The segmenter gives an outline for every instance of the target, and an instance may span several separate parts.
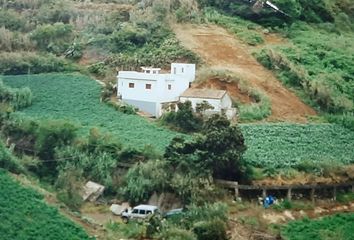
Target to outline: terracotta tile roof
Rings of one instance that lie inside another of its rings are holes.
[[[227,92],[224,90],[205,89],[196,89],[190,88],[183,92],[180,97],[194,98],[198,98],[215,99],[221,99]]]

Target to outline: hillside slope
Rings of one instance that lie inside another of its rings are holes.
[[[273,73],[262,66],[252,55],[249,47],[242,43],[232,35],[222,28],[214,25],[205,26],[185,24],[183,25],[175,25],[174,30],[177,37],[184,46],[201,56],[204,61],[212,68],[233,71],[252,84],[253,86],[262,90],[270,97],[272,105],[272,114],[269,119],[272,121],[279,120],[283,121],[306,122],[306,116],[317,114],[313,109],[306,105],[293,93],[284,87],[278,80]]]

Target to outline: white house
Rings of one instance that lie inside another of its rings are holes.
[[[196,71],[195,64],[171,63],[171,72],[167,74],[162,74],[160,68],[154,68],[142,67],[142,72],[130,71],[119,71],[117,87],[118,91],[117,92],[118,97],[124,102],[137,107],[141,110],[150,114],[156,117],[160,117],[162,114],[162,108],[164,103],[177,102],[181,94],[190,87],[191,82],[195,81],[195,73]]]
[[[226,114],[227,118],[230,119],[234,118],[236,114],[236,109],[232,107],[232,101],[230,97],[225,90],[203,89],[195,89],[189,88],[181,94],[180,98],[180,102],[190,101],[194,110],[198,104],[203,103],[203,101],[207,101],[214,109],[209,109],[204,112],[208,115],[214,114],[218,114],[222,113]]]

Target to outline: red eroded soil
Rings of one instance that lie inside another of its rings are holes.
[[[233,35],[229,33],[223,28],[213,25],[196,25],[186,24],[184,25],[177,25],[173,27],[177,37],[184,46],[198,54],[205,62],[209,67],[228,70],[236,73],[255,87],[265,92],[270,98],[272,105],[272,113],[268,120],[275,121],[306,122],[309,115],[315,115],[316,113],[313,109],[305,104],[292,92],[282,85],[282,83],[275,77],[273,73],[258,63],[251,53],[255,48],[242,43]],[[264,39],[270,38],[271,45],[278,41],[283,42],[279,38],[276,42],[276,36],[273,35]]]
[[[250,103],[254,102],[252,98],[246,93],[241,91],[238,86],[237,84],[233,83],[224,82],[217,78],[213,78],[207,80],[200,83],[198,83],[192,86],[194,88],[204,88],[220,90],[226,90],[231,97],[232,98],[241,102],[242,103]]]

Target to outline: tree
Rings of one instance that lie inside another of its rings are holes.
[[[163,122],[164,122],[175,127],[179,130],[183,131],[184,132],[192,132],[199,131],[201,128],[203,123],[203,119],[201,116],[197,116],[193,111],[192,104],[190,101],[183,102],[185,103],[180,102],[176,105],[178,105],[178,111],[176,112],[170,112],[166,114],[163,118]]]
[[[191,142],[180,138],[174,138],[171,143],[166,149],[165,156],[166,158],[176,170],[187,171],[193,172],[197,175],[202,176],[208,176],[210,173],[214,178],[218,178],[234,180],[246,179],[246,172],[247,168],[242,156],[246,149],[242,133],[238,127],[231,125],[230,121],[227,120],[225,116],[213,115],[210,119],[205,122],[201,135],[197,135]]]

